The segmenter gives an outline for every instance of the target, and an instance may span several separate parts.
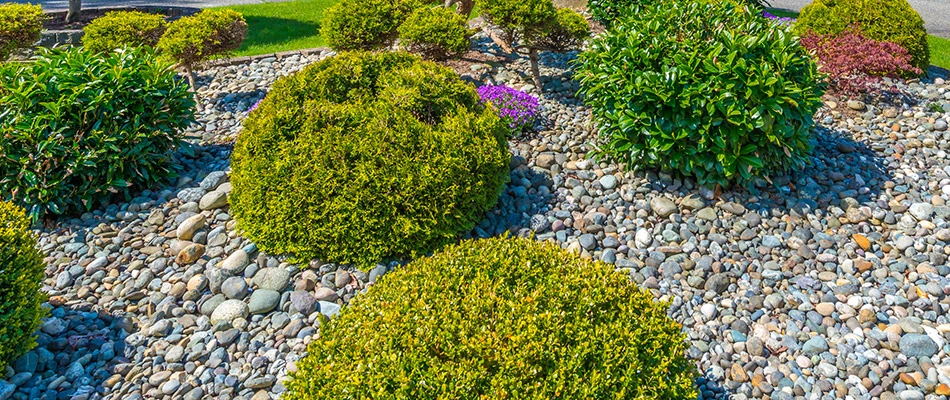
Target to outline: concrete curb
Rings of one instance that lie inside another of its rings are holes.
[[[322,54],[333,51],[325,47],[319,47],[317,48],[312,48],[273,53],[251,56],[245,56],[212,60],[202,64],[201,69],[250,63],[250,62],[272,58],[276,60],[280,60],[297,55],[308,56],[316,54]]]

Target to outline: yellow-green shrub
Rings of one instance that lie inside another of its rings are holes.
[[[109,12],[93,21],[83,29],[82,43],[85,48],[94,52],[107,52],[124,47],[137,47],[146,46],[155,47],[167,27],[162,15],[152,14],[136,11],[122,11],[120,12]]]
[[[694,368],[685,356],[686,343],[680,325],[665,315],[667,307],[607,265],[583,260],[549,244],[526,239],[494,239],[465,241],[385,275],[366,294],[358,297],[335,319],[322,325],[319,338],[312,343],[287,384],[286,400],[366,398],[417,399],[693,399],[697,394],[693,384]]]
[[[929,65],[929,50],[926,31],[921,17],[906,0],[814,0],[814,2],[804,7],[794,26],[794,31],[799,35],[804,35],[810,31],[822,35],[836,35],[856,26],[864,36],[877,41],[896,43],[906,48],[912,57],[912,64],[925,72]]]
[[[247,25],[242,15],[238,12],[227,9],[206,9],[195,15],[181,18],[170,24],[156,46],[163,56],[171,59],[185,67],[189,76],[189,81],[194,88],[194,80],[193,69],[195,65],[216,56],[226,54],[239,48],[247,32]]]
[[[0,317],[0,369],[35,346],[34,334],[46,312],[41,306],[45,296],[40,292],[41,283],[44,277],[44,265],[35,238],[30,230],[30,221],[27,217],[24,210],[8,202],[0,202]]]
[[[321,29],[321,34],[332,49],[339,51],[366,50],[374,50],[391,46],[397,37],[400,24],[404,21],[416,10],[430,7],[436,4],[441,4],[442,0],[342,0],[327,10]]]
[[[399,26],[398,31],[401,42],[409,51],[420,55],[428,59],[440,60],[459,55],[467,50],[470,44],[469,37],[470,32],[466,25],[466,20],[454,11],[443,7],[423,7],[413,12],[403,24]]]
[[[16,49],[28,47],[40,39],[44,15],[39,5],[8,3],[0,4],[0,61],[6,60]]]
[[[292,253],[300,257],[315,257],[325,261],[371,265],[381,259],[415,257],[457,239],[458,233],[469,230],[493,206],[508,175],[509,150],[505,139],[507,127],[494,111],[481,106],[475,89],[451,70],[406,53],[343,53],[277,81],[268,95],[246,119],[232,158],[232,179],[231,210],[246,235],[268,253]]]

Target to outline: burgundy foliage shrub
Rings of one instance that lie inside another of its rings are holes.
[[[874,94],[880,93],[883,88],[882,77],[897,78],[921,74],[921,70],[911,64],[912,57],[904,47],[894,42],[880,42],[864,37],[858,29],[853,28],[835,35],[821,35],[810,33],[801,38],[801,44],[815,55],[820,71],[828,75],[829,87],[831,91],[843,95]]]

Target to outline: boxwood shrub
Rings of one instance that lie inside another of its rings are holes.
[[[17,49],[31,46],[40,39],[43,21],[45,17],[39,5],[8,3],[0,4],[0,62],[5,60]]]
[[[172,153],[181,141],[181,132],[192,120],[194,104],[186,84],[177,79],[171,65],[160,60],[147,48],[131,48],[105,55],[91,52],[78,47],[42,53],[34,63],[0,63],[0,154],[0,191],[6,199],[28,208],[33,219],[43,215],[87,210],[108,201],[113,194],[126,194],[132,188],[140,190],[174,172],[169,164]]]
[[[103,16],[95,19],[83,29],[82,43],[85,48],[94,52],[107,52],[127,46],[132,47],[146,46],[155,47],[167,27],[163,15],[145,13],[138,11],[122,11],[120,12],[108,12]]]
[[[399,36],[401,43],[409,51],[428,59],[441,60],[459,55],[467,50],[470,45],[469,37],[470,33],[466,23],[466,19],[450,9],[442,7],[422,7],[413,12],[398,28]]]
[[[31,221],[27,217],[23,209],[8,202],[0,202],[0,269],[0,370],[11,362],[35,346],[35,333],[45,312],[41,305],[45,298],[40,290],[45,274],[45,265],[34,236],[30,230]]]
[[[607,265],[583,260],[553,245],[528,239],[495,238],[462,242],[387,274],[364,295],[355,299],[338,317],[322,325],[319,338],[310,344],[307,357],[299,361],[287,384],[286,400],[364,398],[427,399],[691,399],[698,395],[693,385],[695,369],[685,356],[686,342],[680,325],[666,315],[667,305],[653,301],[653,296]]]
[[[399,33],[398,29],[403,22],[407,20],[414,11],[423,8],[428,8],[438,4],[442,4],[442,0],[342,0],[327,10],[321,29],[321,34],[326,41],[328,46],[337,51],[368,50],[375,50],[392,46]]]
[[[494,111],[481,105],[475,90],[451,70],[407,53],[343,53],[307,67],[295,75],[279,79],[262,103],[245,120],[244,130],[238,136],[232,160],[231,210],[244,233],[267,252],[365,266],[387,258],[405,258],[425,254],[456,239],[460,232],[467,231],[493,206],[508,176],[509,150],[505,139],[507,127]]]
[[[819,106],[824,84],[811,57],[792,33],[762,17],[756,9],[724,2],[705,4],[676,1],[663,6],[639,8],[594,40],[589,50],[580,55],[576,73],[585,102],[590,106],[601,136],[600,155],[625,163],[628,168],[665,168],[693,177],[703,184],[753,183],[755,177],[778,173],[807,164],[812,146],[813,115]]]
[[[857,29],[866,37],[881,42],[892,42],[903,46],[912,56],[911,64],[925,72],[929,66],[929,50],[926,31],[921,17],[906,0],[816,0],[804,7],[794,27],[796,34],[803,36],[810,32],[821,35],[836,35],[851,29]]]

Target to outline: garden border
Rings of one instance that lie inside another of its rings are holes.
[[[314,48],[310,48],[294,50],[250,56],[244,56],[211,60],[201,64],[200,68],[201,70],[210,68],[248,63],[269,58],[275,58],[275,60],[279,60],[291,57],[296,55],[307,56],[315,54],[321,54],[325,52],[332,52],[332,49],[325,47],[318,47]]]

